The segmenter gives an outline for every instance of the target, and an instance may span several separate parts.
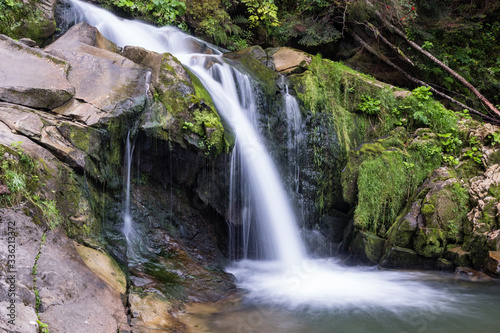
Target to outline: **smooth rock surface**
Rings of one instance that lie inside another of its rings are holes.
[[[46,48],[45,51],[68,61],[72,65],[68,75],[69,82],[75,86],[76,90],[75,98],[78,102],[72,101],[55,111],[82,121],[89,125],[97,124],[103,117],[116,116],[126,111],[137,108],[143,110],[149,81],[150,71],[117,53],[118,49],[114,44],[104,38],[97,29],[85,23],[79,23],[71,28],[67,33]]]
[[[75,89],[67,80],[67,74],[69,67],[68,63],[45,52],[39,49],[31,48],[21,43],[15,41],[3,35],[0,35],[0,57],[2,60],[0,63],[0,100],[13,103],[41,109],[53,109],[61,105],[70,99],[74,95]]]

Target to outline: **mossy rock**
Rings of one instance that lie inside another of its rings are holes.
[[[387,245],[385,246],[391,247],[395,246],[405,248],[410,248],[412,244],[413,237],[418,226],[418,225],[422,223],[422,217],[420,213],[421,204],[421,200],[416,200],[412,205],[410,209],[409,205],[398,218],[396,223],[391,226],[387,233]]]
[[[445,253],[444,251],[443,257],[452,262],[455,266],[460,267],[468,267],[472,266],[472,262],[469,258],[469,253],[463,250],[459,245],[455,244],[451,244],[447,245],[447,247]]]
[[[385,239],[379,237],[369,232],[359,231],[355,236],[353,241],[351,244],[352,253],[359,258],[364,262],[370,264],[377,264],[382,256],[385,242]]]
[[[224,54],[224,58],[228,63],[244,73],[248,74],[256,80],[262,90],[267,96],[274,97],[278,89],[277,85],[276,83],[280,76],[274,71],[268,68],[264,65],[249,52],[243,50],[243,51]]]
[[[216,154],[227,151],[234,142],[231,135],[225,135],[225,129],[222,121],[216,110],[212,99],[197,77],[183,67],[179,61],[169,53],[165,53],[162,58],[158,75],[158,81],[155,87],[155,100],[146,112],[142,115],[141,128],[149,135],[165,141],[171,140],[186,148],[191,145],[198,149],[203,150],[208,154],[212,152]]]
[[[436,228],[422,228],[417,231],[416,236],[414,240],[414,244],[415,252],[420,255],[427,258],[436,258],[440,257],[443,253],[445,249],[446,243],[446,233],[444,230]]]
[[[380,261],[380,266],[387,268],[393,268],[416,269],[420,269],[426,266],[426,262],[425,258],[420,257],[416,252],[410,249],[395,246],[389,248]]]

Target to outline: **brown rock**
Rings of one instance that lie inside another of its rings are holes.
[[[500,277],[500,251],[489,251],[488,257],[485,269],[486,273],[496,277]]]

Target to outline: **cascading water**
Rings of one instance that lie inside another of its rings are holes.
[[[293,177],[293,187],[295,192],[299,193],[300,177],[300,165],[299,157],[301,145],[303,139],[302,122],[299,105],[297,101],[293,96],[289,94],[288,85],[285,85],[285,106],[287,118],[287,137],[288,159],[290,168],[292,168],[291,172]]]
[[[133,21],[119,19],[109,12],[76,0],[70,0],[71,5],[78,10],[78,17],[97,27],[105,37],[121,46],[130,45],[140,46],[156,52],[170,52],[196,74],[209,92],[220,114],[232,128],[237,137],[231,164],[231,172],[235,175],[231,180],[231,219],[240,224],[245,232],[240,244],[242,260],[235,263],[227,269],[235,275],[240,286],[248,291],[245,298],[264,304],[279,304],[282,308],[336,309],[340,311],[347,309],[366,310],[370,318],[378,311],[372,309],[383,309],[381,313],[412,314],[416,310],[426,313],[449,313],[461,306],[456,293],[423,281],[425,274],[379,271],[374,268],[347,268],[340,265],[336,259],[310,259],[306,255],[287,196],[281,185],[279,176],[256,128],[255,103],[249,77],[236,71],[226,64],[221,55],[189,54],[189,43],[184,43],[192,38],[174,28],[157,28]],[[299,120],[299,111],[290,98],[286,98],[290,111],[289,120],[292,126],[289,132],[290,155],[296,153],[298,141],[293,137],[297,132],[295,125]],[[250,235],[258,229],[259,245]],[[208,71],[205,67],[208,57],[214,63]],[[245,258],[257,257],[265,260],[256,261]],[[124,227],[125,235],[131,233]]]
[[[131,143],[130,136],[130,130],[127,134],[125,152],[124,151],[125,179],[125,202],[123,214],[123,218],[124,224],[122,230],[126,238],[128,244],[131,245],[131,239],[133,236],[133,223],[130,211],[130,196],[131,174],[131,167],[132,163],[133,147]]]

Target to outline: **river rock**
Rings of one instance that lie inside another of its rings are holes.
[[[0,99],[4,101],[40,109],[53,109],[61,105],[70,99],[74,95],[75,89],[67,80],[67,76],[70,64],[39,49],[31,48],[21,43],[15,41],[5,36],[0,35],[0,57],[2,61],[0,65]]]
[[[93,125],[99,122],[104,118],[117,116],[125,112],[138,112],[143,110],[146,97],[146,91],[149,84],[149,70],[136,64],[128,59],[117,53],[118,47],[104,38],[97,29],[85,23],[79,23],[71,28],[67,33],[46,48],[45,52],[58,56],[71,64],[71,69],[68,74],[68,81],[76,87],[75,99],[53,111],[72,117],[89,125]]]

